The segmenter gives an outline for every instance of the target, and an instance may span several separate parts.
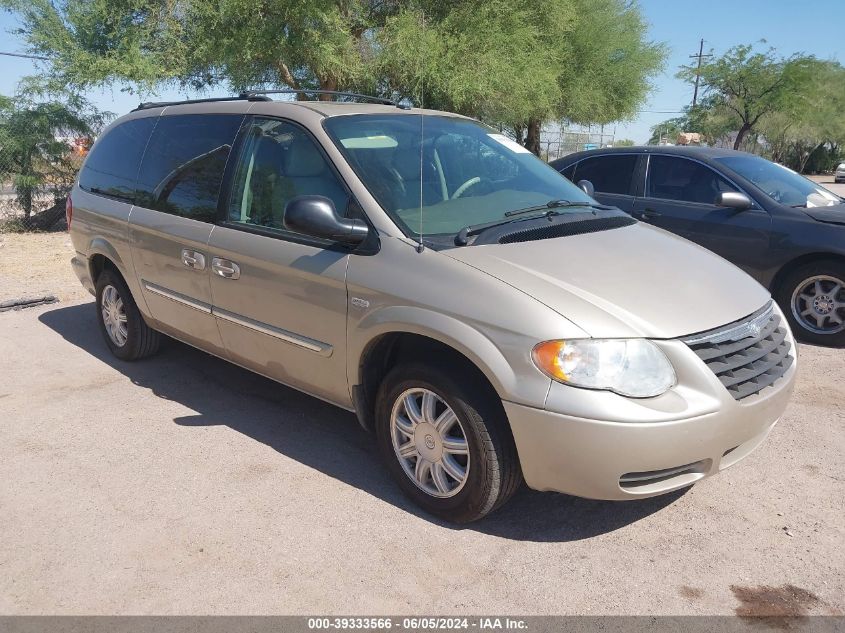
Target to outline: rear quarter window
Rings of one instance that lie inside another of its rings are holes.
[[[119,124],[109,130],[95,143],[80,172],[79,185],[82,189],[95,194],[104,195],[130,203],[134,202],[135,184],[141,158],[157,119],[154,116],[129,120]]]
[[[243,115],[175,115],[160,117],[149,143],[138,175],[136,204],[150,209],[206,222],[212,222],[216,219],[217,204],[223,175],[230,151],[243,119]]]

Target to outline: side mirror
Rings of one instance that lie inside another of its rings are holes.
[[[746,194],[738,192],[722,192],[717,195],[715,202],[716,206],[731,208],[740,211],[750,208],[753,204],[751,200]]]
[[[595,193],[594,185],[588,180],[580,180],[577,184],[578,187],[588,195],[591,197],[593,197]]]
[[[284,211],[284,226],[289,230],[307,235],[326,239],[347,244],[359,244],[364,241],[369,232],[369,228],[365,222],[359,219],[343,218],[339,217],[331,200],[323,196],[310,195],[296,197],[288,202]]]

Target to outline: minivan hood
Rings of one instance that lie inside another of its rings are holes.
[[[803,212],[815,220],[826,223],[839,224],[845,225],[845,203],[835,205],[804,208],[800,208]]]
[[[707,250],[662,230],[639,223],[632,226],[580,235],[519,243],[470,246],[446,250],[442,253],[497,278],[535,298],[571,321],[593,337],[625,337],[674,338],[715,328],[750,315],[769,300],[769,292],[740,269]]]

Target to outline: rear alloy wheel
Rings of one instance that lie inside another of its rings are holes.
[[[805,342],[837,347],[845,346],[845,266],[836,262],[813,262],[794,271],[784,280],[779,293],[779,302],[797,337]]]
[[[96,294],[98,321],[106,343],[115,357],[124,360],[135,360],[152,355],[158,350],[160,342],[160,334],[146,324],[129,290],[121,276],[112,270],[106,269],[97,277]]]
[[[103,290],[101,305],[101,312],[104,326],[107,334],[112,343],[118,347],[122,347],[126,344],[128,336],[127,323],[127,317],[124,304],[116,288],[111,285],[106,285]]]
[[[382,457],[397,483],[410,498],[427,511],[450,521],[464,523],[479,519],[505,503],[522,483],[522,477],[515,446],[501,401],[495,391],[482,379],[448,366],[411,363],[394,367],[382,382],[376,402],[376,435]]]

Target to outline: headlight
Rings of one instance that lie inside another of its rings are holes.
[[[643,339],[579,339],[550,341],[538,344],[533,350],[532,355],[535,364],[554,380],[577,387],[612,391],[621,395],[640,398],[657,396],[665,392],[675,384],[676,379],[673,367],[661,350],[650,341]]]

